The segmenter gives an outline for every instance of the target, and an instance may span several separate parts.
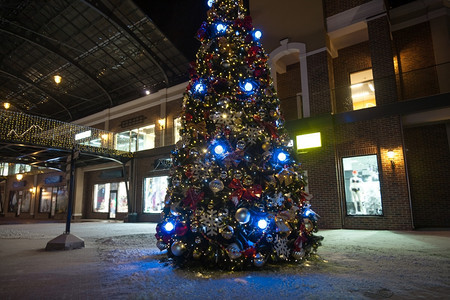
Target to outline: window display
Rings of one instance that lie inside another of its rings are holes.
[[[160,213],[164,206],[164,200],[166,192],[168,185],[168,176],[162,176],[158,177],[150,177],[144,179],[144,208],[143,213]]]
[[[94,187],[93,212],[100,213],[109,213],[109,218],[115,218],[117,213],[128,213],[128,206],[126,189],[125,182],[113,182],[115,183],[95,184]]]
[[[344,173],[345,191],[347,215],[383,215],[382,206],[377,157],[377,155],[369,155],[365,156],[361,156],[342,158]]]
[[[39,206],[39,213],[50,213],[51,216],[53,216],[57,213],[64,213],[67,211],[68,201],[68,192],[66,186],[60,186],[56,187],[45,187],[41,188]]]

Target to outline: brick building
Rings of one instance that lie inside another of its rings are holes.
[[[308,191],[313,195],[312,206],[321,217],[320,228],[379,229],[408,229],[426,227],[450,227],[450,202],[448,190],[450,183],[450,149],[450,2],[445,0],[409,1],[356,0],[342,1],[314,1],[298,0],[285,4],[269,0],[250,0],[250,10],[255,26],[264,32],[262,43],[270,57],[270,66],[288,129],[294,142],[294,148],[308,178]],[[118,146],[135,151],[135,158],[124,167],[114,163],[76,169],[75,218],[125,218],[128,212],[139,221],[157,221],[164,196],[165,176],[169,176],[168,159],[176,141],[185,83],[171,87],[79,120],[75,123],[115,132]],[[130,207],[121,209],[118,201],[125,196],[121,184],[129,179]],[[303,141],[312,134],[320,139],[318,144],[303,147]],[[104,197],[112,198],[113,192],[115,209],[111,210],[111,199],[104,208],[97,205]],[[38,182],[45,182],[49,175],[40,175]]]

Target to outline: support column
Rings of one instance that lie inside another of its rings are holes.
[[[377,106],[392,103],[398,101],[394,63],[394,56],[391,38],[390,26],[387,14],[373,19],[369,19],[367,23],[369,38],[369,46],[371,55],[373,76],[374,80],[375,92]]]

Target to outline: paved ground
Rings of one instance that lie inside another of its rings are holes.
[[[159,262],[163,256],[155,247],[153,235],[155,223],[82,222],[72,224],[71,233],[86,240],[86,247],[78,250],[48,252],[44,250],[46,243],[63,232],[65,228],[65,223],[44,223],[0,225],[0,299],[199,299],[352,299],[450,299],[450,231],[426,231],[405,232],[353,230],[325,230],[318,232],[326,238],[319,252],[321,259],[300,267],[285,267],[259,271],[228,273],[178,270]]]

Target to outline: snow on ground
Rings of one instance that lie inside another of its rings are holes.
[[[155,244],[155,239],[148,235],[130,235],[98,240],[100,257],[104,261],[108,276],[105,286],[106,291],[114,292],[118,299],[124,297],[146,299],[212,299],[344,299],[425,298],[423,299],[450,297],[450,241],[448,237],[430,234],[423,236],[416,233],[398,233],[386,231],[369,231],[331,230],[320,232],[325,238],[323,245],[319,250],[320,259],[311,261],[302,266],[284,266],[270,267],[257,271],[235,272],[182,270],[160,262],[166,257],[157,249],[147,247]]]
[[[326,237],[318,252],[319,258],[299,266],[286,265],[280,266],[271,266],[258,270],[235,272],[178,269],[164,261],[165,255],[155,247],[154,224],[100,223],[74,223],[71,232],[86,240],[86,249],[48,253],[42,250],[49,239],[61,234],[64,224],[0,225],[0,298],[5,299],[226,299],[424,299],[450,299],[450,231],[412,231],[322,230],[318,234]],[[31,286],[22,282],[36,282]],[[51,294],[48,289],[60,292]]]

